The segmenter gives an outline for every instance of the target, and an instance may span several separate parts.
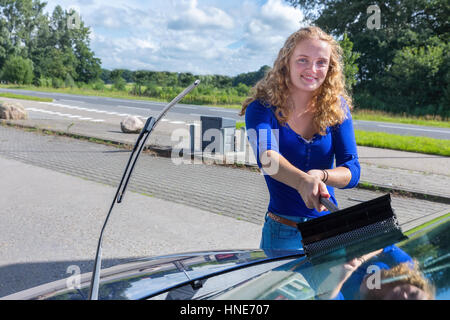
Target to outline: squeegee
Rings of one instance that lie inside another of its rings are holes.
[[[382,196],[341,210],[332,203],[329,199],[321,198],[320,201],[331,213],[296,225],[301,234],[303,247],[306,255],[310,260],[318,260],[329,259],[331,254],[335,258],[344,256],[347,258],[352,258],[359,255],[362,250],[368,252],[379,249],[386,245],[401,241],[407,238],[402,231],[397,218],[391,205],[391,200],[390,193]]]

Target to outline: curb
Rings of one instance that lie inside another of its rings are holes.
[[[107,139],[80,134],[45,128],[41,128],[33,125],[28,125],[21,123],[16,123],[9,120],[0,119],[0,125],[5,125],[11,127],[23,129],[33,129],[44,134],[52,135],[56,135],[88,141],[90,142],[104,144],[116,147],[130,150],[134,147],[134,143]],[[441,203],[449,205],[450,203],[450,198],[441,195],[431,194],[379,184],[368,181],[360,181],[356,187],[360,189],[385,192],[406,197]],[[216,165],[255,171],[259,171],[257,164],[237,163],[227,163],[217,158],[211,157],[205,157],[201,154],[191,154],[190,159],[192,160],[197,159],[208,165]],[[152,153],[157,156],[167,158],[171,158],[173,149],[171,146],[149,145],[145,145],[142,151]],[[182,152],[179,156],[183,156]]]

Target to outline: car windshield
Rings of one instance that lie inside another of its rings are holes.
[[[361,256],[350,259],[344,256],[336,259],[298,259],[282,265],[215,297],[217,299],[285,299],[289,300],[308,299],[343,299],[347,300],[360,299],[431,299],[448,300],[450,296],[450,252],[449,248],[450,224],[449,215],[437,222],[426,225],[407,232],[408,239],[397,243],[388,245],[371,252],[361,251]]]

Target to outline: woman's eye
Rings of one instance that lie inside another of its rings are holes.
[[[297,60],[299,61],[297,62],[304,63],[306,62],[306,59],[302,58]]]

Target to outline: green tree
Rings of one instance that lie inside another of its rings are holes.
[[[0,0],[0,69],[9,56],[20,56],[33,60],[35,79],[45,78],[72,79],[76,81],[88,82],[99,78],[101,71],[100,66],[101,62],[90,49],[89,36],[90,31],[81,18],[75,28],[67,25],[68,17],[74,13],[65,11],[60,6],[56,6],[51,15],[44,13],[46,3],[38,0]]]
[[[397,52],[393,60],[392,67],[388,70],[387,86],[396,88],[389,96],[390,100],[394,102],[400,110],[399,111],[411,114],[423,115],[427,114],[434,115],[445,112],[448,113],[448,107],[450,104],[449,98],[442,100],[442,93],[448,86],[448,81],[443,73],[440,77],[439,74],[445,68],[444,63],[446,58],[446,54],[450,49],[450,45],[440,42],[437,44],[418,47],[405,47]],[[442,103],[446,101],[447,105],[447,111],[443,109],[444,105]],[[448,74],[448,68],[446,73]]]
[[[195,81],[196,77],[191,73],[180,73],[178,76],[178,84],[183,87],[185,87],[191,84]]]
[[[11,56],[4,64],[2,70],[2,78],[7,81],[19,84],[31,84],[33,77],[33,62],[29,59],[25,59],[19,56]]]
[[[435,37],[436,41],[449,43],[450,28],[449,24],[450,8],[448,0],[357,0],[285,0],[295,6],[299,6],[305,15],[305,21],[318,26],[337,37],[341,37],[345,32],[354,46],[355,50],[361,54],[358,60],[357,82],[354,87],[355,104],[364,107],[374,107],[383,108],[388,111],[398,112],[397,106],[391,102],[391,96],[401,88],[400,82],[387,81],[395,76],[391,72],[394,63],[398,65],[401,53],[406,56],[408,48],[420,48],[429,45],[429,39]],[[368,10],[371,5],[376,5],[380,9],[379,16],[379,25],[374,28],[369,22],[372,17],[378,13]],[[435,83],[442,83],[441,90],[436,100],[429,100],[426,104],[442,101],[448,82],[435,79]],[[432,90],[423,94],[430,97],[434,94]],[[437,72],[434,77],[446,77]],[[411,106],[408,110],[413,111],[415,107]],[[391,86],[399,84],[399,88]],[[416,91],[424,89],[416,87]],[[442,112],[446,111],[439,107]]]
[[[340,41],[340,45],[343,51],[343,57],[344,73],[346,85],[346,89],[351,92],[353,87],[357,81],[358,66],[356,62],[360,56],[361,53],[353,52],[353,44],[348,37],[347,33],[345,33],[342,40]]]
[[[237,86],[240,82],[246,85],[251,87],[255,85],[260,79],[262,79],[271,68],[269,66],[265,65],[255,72],[242,73],[236,76],[232,79],[232,82],[233,86]]]
[[[113,87],[117,90],[121,91],[125,90],[126,86],[126,82],[123,78],[122,76],[123,72],[123,69],[116,69],[111,72],[111,78],[113,81]]]

